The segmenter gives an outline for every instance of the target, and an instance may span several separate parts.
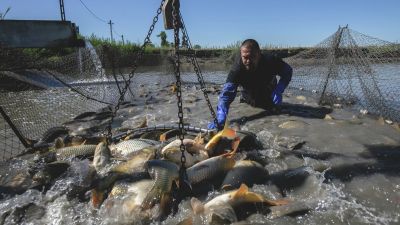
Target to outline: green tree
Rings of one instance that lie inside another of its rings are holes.
[[[164,47],[168,47],[169,45],[169,44],[167,40],[167,35],[165,31],[161,31],[160,34],[157,35],[157,37],[160,37],[161,41],[161,46]]]
[[[196,49],[201,49],[201,46],[197,44],[196,45],[195,44],[193,48]]]

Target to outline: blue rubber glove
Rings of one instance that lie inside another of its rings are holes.
[[[214,121],[212,122],[210,122],[207,127],[209,130],[216,129],[217,129],[218,126],[216,125]]]
[[[226,82],[220,94],[217,109],[216,115],[218,123],[219,124],[215,124],[214,120],[208,124],[208,129],[216,129],[220,130],[223,129],[225,122],[229,109],[229,107],[232,102],[236,96],[237,89],[237,85],[233,83],[228,82],[227,84]]]
[[[278,105],[282,103],[282,94],[284,91],[286,87],[286,86],[284,82],[280,80],[277,85],[275,89],[272,93],[272,100],[275,105]]]

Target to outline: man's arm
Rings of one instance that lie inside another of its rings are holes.
[[[230,104],[232,103],[236,96],[237,90],[238,85],[234,83],[230,82],[226,82],[228,83],[225,83],[221,92],[219,96],[219,101],[218,101],[216,117],[217,117],[218,124],[210,123],[208,127],[209,129],[213,129],[216,128],[220,129],[224,126],[229,109]]]
[[[280,104],[282,101],[282,94],[286,88],[289,84],[291,80],[293,71],[291,66],[282,60],[280,61],[281,65],[278,71],[277,70],[277,74],[280,78],[280,79],[275,89],[272,94],[272,99],[274,104]]]
[[[293,73],[292,67],[288,64],[286,62],[282,61],[282,65],[283,64],[280,70],[279,72],[278,70],[278,76],[280,76],[279,84],[280,83],[282,82],[285,86],[285,89],[288,86],[291,80],[292,76],[292,71]]]

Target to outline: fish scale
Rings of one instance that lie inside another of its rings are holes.
[[[198,183],[202,181],[210,179],[218,175],[227,171],[233,167],[235,162],[232,158],[228,158],[224,156],[218,156],[203,161],[189,168],[187,171],[188,180],[193,184]]]
[[[71,157],[83,156],[87,156],[94,155],[95,149],[96,149],[96,145],[82,145],[78,146],[74,146],[66,147],[58,149],[55,151],[57,160],[60,160]]]
[[[123,155],[125,156],[135,152],[146,147],[158,145],[161,143],[158,141],[147,139],[133,139],[131,140],[123,141],[119,143],[112,146],[111,147],[111,151],[112,155]]]

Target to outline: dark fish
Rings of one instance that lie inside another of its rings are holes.
[[[247,186],[251,186],[255,184],[262,184],[266,182],[269,176],[267,170],[260,164],[254,161],[246,160],[242,160],[237,162],[236,162],[234,167],[227,174],[222,184],[222,189],[226,190],[230,190],[239,188],[242,183],[246,184]]]
[[[256,135],[254,133],[247,131],[239,130],[241,131],[236,131],[236,135],[239,137],[240,137],[239,151],[247,151],[263,149],[263,147],[262,143],[258,140]]]
[[[167,211],[166,206],[171,199],[171,195],[173,182],[179,180],[179,167],[174,163],[168,161],[162,160],[151,160],[146,163],[147,170],[154,181],[154,183],[151,189],[148,193],[146,197],[141,206],[143,210],[149,209],[153,207],[156,203],[160,202],[162,211]]]
[[[224,154],[226,155],[217,156],[203,161],[198,163],[195,165],[187,169],[187,174],[189,182],[193,185],[194,184],[202,182],[208,180],[212,179],[215,177],[220,176],[224,174],[231,169],[232,169],[236,161],[232,158],[233,154]]]

